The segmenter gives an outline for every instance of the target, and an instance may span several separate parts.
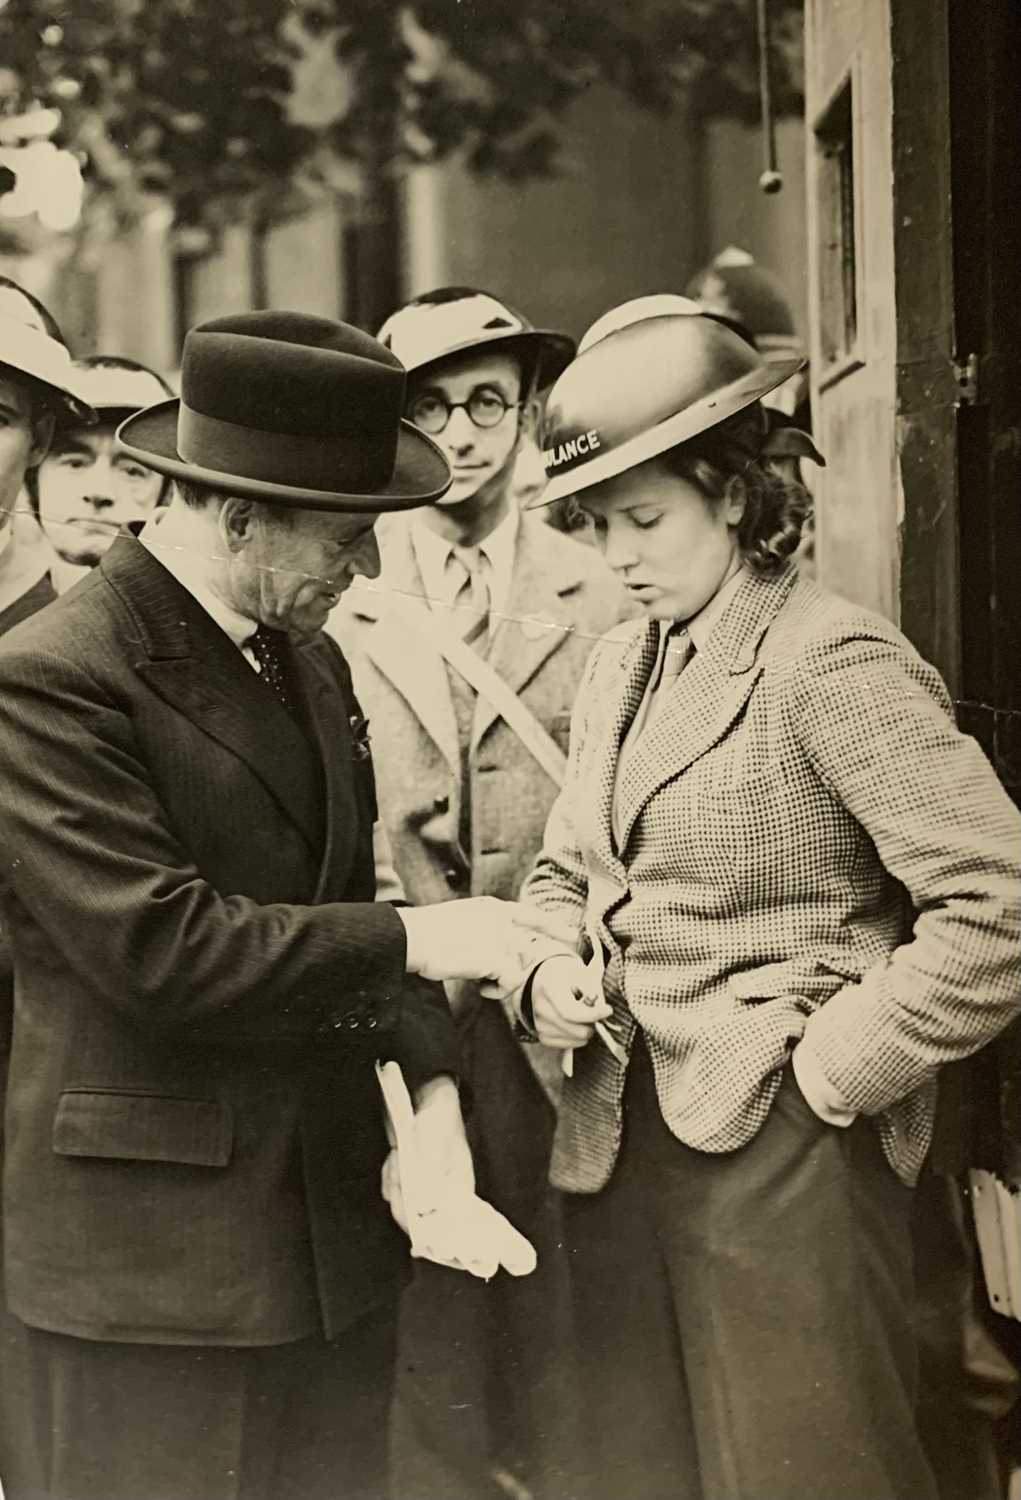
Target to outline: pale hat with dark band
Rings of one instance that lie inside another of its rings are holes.
[[[542,446],[548,486],[529,508],[541,507],[620,474],[687,441],[750,406],[802,368],[804,361],[796,357],[769,364],[742,338],[719,321],[701,314],[679,316],[674,312],[623,323],[584,350],[557,381],[547,400]]]
[[[50,410],[60,427],[92,425],[96,420],[96,414],[79,389],[79,377],[66,346],[39,328],[6,313],[0,313],[0,375],[7,369],[16,377],[26,377]]]
[[[219,318],[198,326],[186,338],[182,362],[181,399],[162,402],[128,418],[116,431],[121,448],[147,466],[172,477],[276,504],[345,512],[401,510],[427,504],[443,496],[451,481],[450,469],[438,446],[403,418],[406,374],[399,360],[373,338],[350,325],[301,313],[264,311]]]
[[[396,354],[409,373],[415,375],[447,358],[472,350],[517,353],[534,368],[536,389],[543,389],[558,377],[574,356],[575,342],[566,334],[536,327],[507,304],[485,292],[470,288],[443,288],[424,299],[410,302],[391,315],[379,330],[379,340]]]
[[[82,394],[86,396],[103,424],[108,425],[164,400],[170,395],[170,389],[157,374],[146,368],[115,364],[91,363],[82,362],[76,366],[76,379]]]

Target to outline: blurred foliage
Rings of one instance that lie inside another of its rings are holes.
[[[180,223],[198,222],[216,201],[259,193],[265,207],[297,171],[322,171],[325,157],[377,173],[411,161],[436,160],[462,148],[474,170],[515,178],[556,171],[560,116],[593,84],[608,84],[645,109],[664,111],[680,92],[702,108],[752,121],[759,115],[754,0],[490,0],[420,0],[413,6],[379,0],[0,0],[0,122],[41,105],[61,112],[57,142],[77,151],[94,185],[117,190],[121,197],[154,192],[169,197]],[[771,0],[774,31],[774,94],[779,112],[797,109],[801,0]]]

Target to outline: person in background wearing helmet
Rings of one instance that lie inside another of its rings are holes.
[[[742,339],[710,317],[656,317],[618,328],[582,352],[550,394],[543,443],[550,501],[571,493],[588,517],[607,561],[645,615],[624,640],[610,638],[593,652],[572,723],[570,770],[522,901],[575,926],[575,948],[537,964],[518,1002],[521,1019],[545,1044],[574,1050],[553,1150],[551,1179],[562,1191],[588,1426],[590,1500],[636,1495],[677,1500],[933,1500],[937,1489],[915,1427],[911,1238],[912,1186],[929,1146],[937,1070],[996,1036],[1021,1010],[1021,819],[976,743],[956,730],[944,684],[888,620],[827,593],[792,565],[807,497],[763,462],[764,398],[797,364],[766,365]]]
[[[121,526],[143,523],[156,507],[166,503],[172,482],[116,448],[114,434],[119,423],[137,411],[174,395],[166,381],[159,374],[126,357],[94,354],[78,363],[78,385],[100,417],[95,427],[66,427],[57,433],[44,462],[28,476],[26,487],[43,533],[57,556],[50,573],[54,588],[59,595],[94,567],[112,544]]]
[[[482,893],[514,897],[538,849],[563,763],[570,713],[587,654],[623,608],[619,587],[596,554],[518,511],[512,492],[515,463],[532,415],[532,398],[570,362],[574,343],[563,334],[534,330],[520,314],[485,292],[455,286],[417,297],[390,317],[379,335],[409,369],[407,416],[441,447],[453,470],[453,484],[438,504],[381,528],[381,577],[349,595],[330,622],[351,661],[355,687],[372,727],[379,803],[398,874],[411,901],[445,901]],[[470,1500],[498,1493],[554,1495],[570,1442],[572,1394],[557,1213],[545,1180],[561,1071],[559,1055],[540,1047],[521,1048],[503,1008],[480,1001],[476,986],[461,986],[451,995],[459,1026],[462,1069],[473,1104],[468,1124],[482,1193],[537,1245],[541,1269],[523,1282],[500,1277],[487,1287],[421,1263],[403,1304],[395,1433],[395,1493]],[[446,658],[443,641],[452,635],[501,680],[524,712],[525,730]],[[554,758],[542,765],[530,744],[537,736]]]
[[[29,515],[21,492],[46,454],[54,433],[68,426],[83,428],[96,415],[76,392],[79,380],[57,323],[39,300],[5,276],[0,276],[0,382],[3,386],[0,410],[0,635],[56,597],[47,575],[51,559]]]
[[[687,297],[694,300],[701,311],[728,319],[739,325],[742,334],[751,338],[766,364],[780,364],[793,358],[802,359],[804,349],[787,296],[778,278],[743,249],[729,245],[717,254],[710,263],[692,277],[686,289]],[[768,393],[763,404],[797,416],[803,426],[807,420],[808,382],[806,368],[803,362],[791,376]]]
[[[46,574],[50,560],[48,550],[25,530],[23,487],[45,454],[55,431],[69,425],[83,428],[95,415],[81,396],[71,358],[55,319],[37,298],[8,278],[0,275],[0,636],[51,602],[56,597]],[[10,1493],[26,1476],[13,1435],[32,1426],[32,1405],[25,1401],[20,1374],[24,1367],[24,1328],[8,1311],[0,1282],[0,1482]],[[13,970],[5,926],[0,926],[0,1151],[2,1136],[14,1002]]]

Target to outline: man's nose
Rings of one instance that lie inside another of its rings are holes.
[[[95,511],[103,511],[113,507],[116,502],[115,497],[94,487],[82,497]]]
[[[465,452],[474,446],[476,429],[465,409],[458,407],[451,412],[444,435],[448,446],[459,452]]]
[[[360,545],[356,554],[357,570],[368,579],[374,579],[380,576],[381,568],[381,562],[377,539],[373,530]]]

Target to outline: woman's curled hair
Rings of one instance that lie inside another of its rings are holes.
[[[699,488],[712,505],[738,494],[744,499],[744,512],[737,528],[738,546],[750,571],[769,578],[779,573],[798,548],[804,523],[811,510],[811,498],[804,487],[775,468],[761,455],[767,421],[760,403],[756,403],[666,453],[663,459],[669,471]]]

